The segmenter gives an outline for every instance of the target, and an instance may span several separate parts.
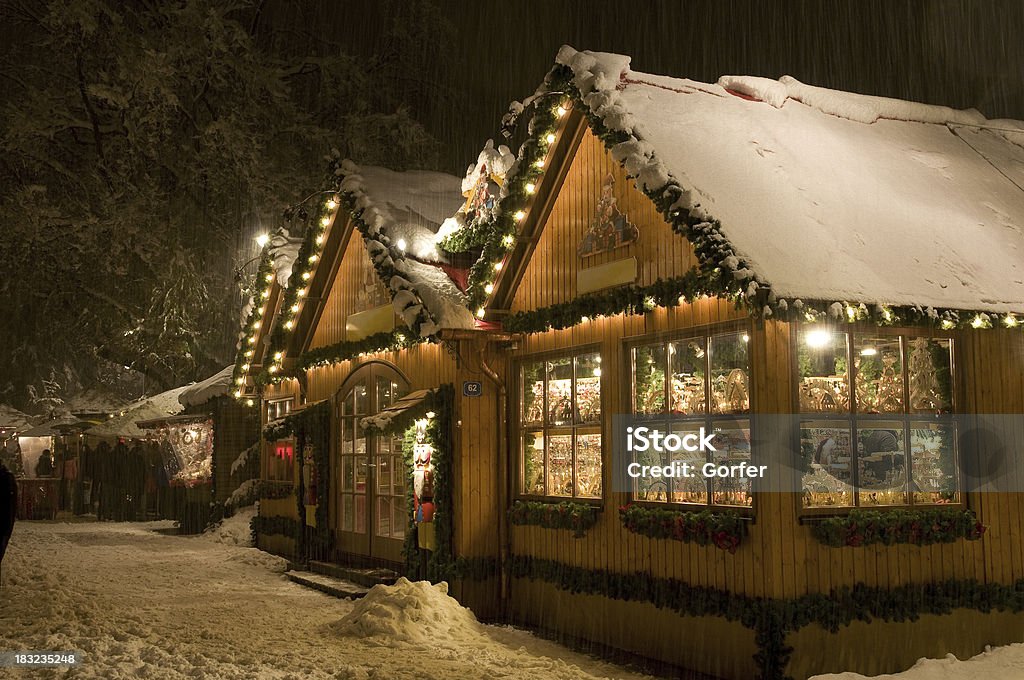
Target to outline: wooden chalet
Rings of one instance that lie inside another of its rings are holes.
[[[1024,549],[1019,465],[1024,401],[1024,190],[1024,125],[945,108],[821,90],[794,81],[731,77],[712,84],[633,72],[627,57],[563,49],[542,88],[512,114],[531,123],[516,154],[489,144],[464,180],[432,173],[397,173],[340,162],[334,186],[282,280],[268,256],[235,371],[239,399],[259,399],[266,435],[263,478],[285,489],[261,501],[259,546],[301,558],[378,565],[451,581],[453,594],[484,618],[535,626],[726,679],[801,677],[844,669],[870,674],[903,670],[921,656],[970,655],[1024,636]],[[623,423],[641,421],[673,433],[715,432],[716,452],[635,459],[646,465],[769,465],[769,479],[728,477],[619,480]]]

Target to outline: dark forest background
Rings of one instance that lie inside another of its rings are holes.
[[[462,173],[496,129],[509,102],[532,94],[561,45],[631,54],[634,69],[714,82],[722,74],[790,75],[813,85],[978,110],[990,117],[1024,118],[1024,2],[928,1],[656,2],[560,1],[487,2],[410,0],[308,1],[0,0],[0,401],[33,413],[106,405],[204,377],[231,362],[242,301],[258,250],[254,236],[281,227],[281,211],[320,187],[325,175],[324,155],[332,146],[361,163]]]

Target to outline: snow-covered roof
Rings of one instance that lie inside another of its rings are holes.
[[[342,162],[338,172],[341,178],[340,189],[351,201],[365,227],[364,241],[376,269],[392,292],[395,310],[410,328],[418,328],[420,337],[430,337],[442,328],[467,328],[473,326],[473,316],[469,311],[466,297],[444,270],[448,255],[437,247],[437,233],[441,223],[463,203],[460,179],[443,173],[420,171],[398,172],[376,167],[360,166],[348,160]]]
[[[0,429],[12,428],[16,430],[26,429],[32,425],[32,418],[28,415],[6,404],[0,404]]]
[[[147,436],[146,432],[137,426],[137,422],[170,416],[181,412],[183,407],[179,400],[180,396],[184,390],[189,389],[193,385],[188,385],[172,389],[137,401],[126,406],[110,419],[86,430],[86,434],[98,436],[115,436],[141,438]]]
[[[183,407],[198,406],[214,398],[229,394],[234,365],[232,364],[204,380],[184,388],[178,396],[178,401]]]
[[[980,113],[821,89],[785,77],[779,80],[729,75],[712,84],[631,71],[630,57],[562,48],[556,60],[568,68],[586,106],[612,131],[627,133],[631,138],[610,150],[644,190],[657,191],[673,179],[685,192],[675,205],[708,222],[716,221],[737,257],[726,262],[739,279],[749,278],[768,285],[777,298],[829,300],[999,312],[1024,311],[1024,122],[986,119]]]

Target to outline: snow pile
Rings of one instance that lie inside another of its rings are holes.
[[[211,527],[205,532],[204,536],[219,543],[244,547],[252,547],[251,521],[256,514],[256,506],[248,506],[237,510],[231,517],[226,518],[216,525]]]
[[[257,479],[250,479],[242,482],[230,495],[225,502],[225,508],[236,508],[242,506],[248,505],[255,501],[257,497],[261,481]]]
[[[988,120],[977,110],[958,110],[943,106],[930,105],[884,97],[856,94],[807,85],[790,76],[784,76],[777,81],[766,78],[747,76],[723,76],[717,81],[721,87],[746,95],[770,104],[776,108],[782,108],[787,99],[793,99],[827,114],[867,124],[873,123],[880,119],[887,119],[938,124],[949,123],[971,125],[984,125]]]
[[[232,463],[229,474],[234,475],[240,470],[244,468],[254,458],[258,458],[260,451],[261,441],[257,440],[254,444],[240,453]]]
[[[179,394],[178,399],[182,406],[187,407],[201,405],[214,398],[227,395],[230,389],[232,374],[234,366],[230,365],[213,375],[185,389]]]
[[[447,680],[451,678],[504,678],[508,680],[589,680],[611,677],[627,680],[651,680],[514,629],[482,626],[477,636],[464,645],[438,649],[437,645],[383,647],[358,637],[339,638],[332,625],[357,605],[293,584],[279,573],[284,561],[255,549],[224,544],[203,537],[167,536],[152,531],[172,527],[173,523],[54,523],[18,522],[2,568],[3,587],[0,591],[0,650],[78,650],[86,654],[83,663],[66,675],[78,678],[159,678],[169,680],[256,678],[263,680]],[[32,677],[65,677],[65,670],[39,670]]]
[[[443,328],[465,328],[474,326],[465,296],[436,264],[445,262],[446,257],[436,246],[438,227],[462,201],[457,178],[439,173],[419,171],[396,172],[380,168],[361,167],[345,159],[336,171],[341,178],[340,188],[353,202],[367,228],[363,241],[378,273],[387,273],[385,284],[391,290],[393,306],[406,325],[419,331],[420,337],[430,337]]]
[[[425,581],[412,582],[402,576],[393,586],[375,585],[366,596],[357,601],[352,611],[335,625],[335,631],[346,636],[367,639],[382,646],[394,646],[395,641],[418,645],[435,646],[442,642],[449,647],[477,643],[482,633],[481,625],[470,610],[459,605],[457,601],[448,595],[448,584],[444,582],[435,585]]]
[[[734,251],[723,263],[740,279],[751,279],[748,290],[771,284],[772,296],[784,300],[808,299],[1005,312],[1024,312],[1024,169],[1023,123],[986,120],[979,113],[814,88],[793,80],[727,76],[716,84],[632,72],[629,57],[561,48],[556,61],[569,68],[586,106],[608,127],[631,136],[610,150],[642,189],[657,193],[674,181],[683,192],[673,206],[712,226],[715,221]]]
[[[1024,676],[1024,644],[1014,644],[1003,647],[993,648],[986,647],[986,651],[965,661],[961,661],[951,654],[942,659],[921,659],[911,668],[901,673],[872,676],[874,680],[973,680],[978,677],[988,680],[1018,680]],[[866,675],[850,672],[812,676],[811,680],[868,680]]]

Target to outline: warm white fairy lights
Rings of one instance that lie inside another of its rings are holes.
[[[540,137],[543,155],[534,162],[533,166],[542,171],[546,165],[546,159],[557,139],[557,131],[551,131]],[[487,296],[483,305],[477,309],[475,314],[477,318],[483,319],[486,313],[486,305],[495,290],[494,279],[483,281],[483,292]],[[522,223],[526,218],[531,205],[527,205],[511,214],[515,223]],[[515,234],[505,234],[501,239],[501,245],[507,253],[515,244],[516,238]],[[568,111],[569,101],[562,101],[552,111],[557,118],[562,118]],[[525,182],[524,189],[526,196],[533,197],[538,189],[536,181]],[[493,263],[493,270],[496,276],[503,268],[503,258]],[[398,244],[400,249],[404,250],[404,242],[400,240]]]
[[[324,213],[320,219],[317,226],[311,234],[311,251],[305,262],[307,269],[300,274],[300,280],[307,282],[313,277],[313,271],[320,260],[322,247],[326,239],[325,231],[332,223],[334,215],[340,204],[339,196],[331,194],[323,204]],[[264,276],[265,286],[254,299],[262,301],[261,306],[254,310],[255,319],[251,325],[253,333],[246,338],[247,345],[256,345],[259,330],[263,327],[262,318],[268,311],[265,306],[270,297],[276,274],[272,271]],[[301,311],[302,304],[308,292],[307,284],[303,282],[303,287],[296,291],[296,298],[283,309],[283,327],[287,330],[292,330],[296,324],[296,317]],[[244,360],[239,357],[235,381],[242,389],[235,390],[235,397],[242,400],[245,386],[249,385],[250,361],[254,355],[254,349],[248,348],[244,353]],[[279,351],[274,353],[272,362],[265,369],[272,375],[281,373],[283,369],[284,352]],[[271,239],[267,235],[260,247],[266,246]],[[247,397],[246,404],[253,405],[253,399]]]

